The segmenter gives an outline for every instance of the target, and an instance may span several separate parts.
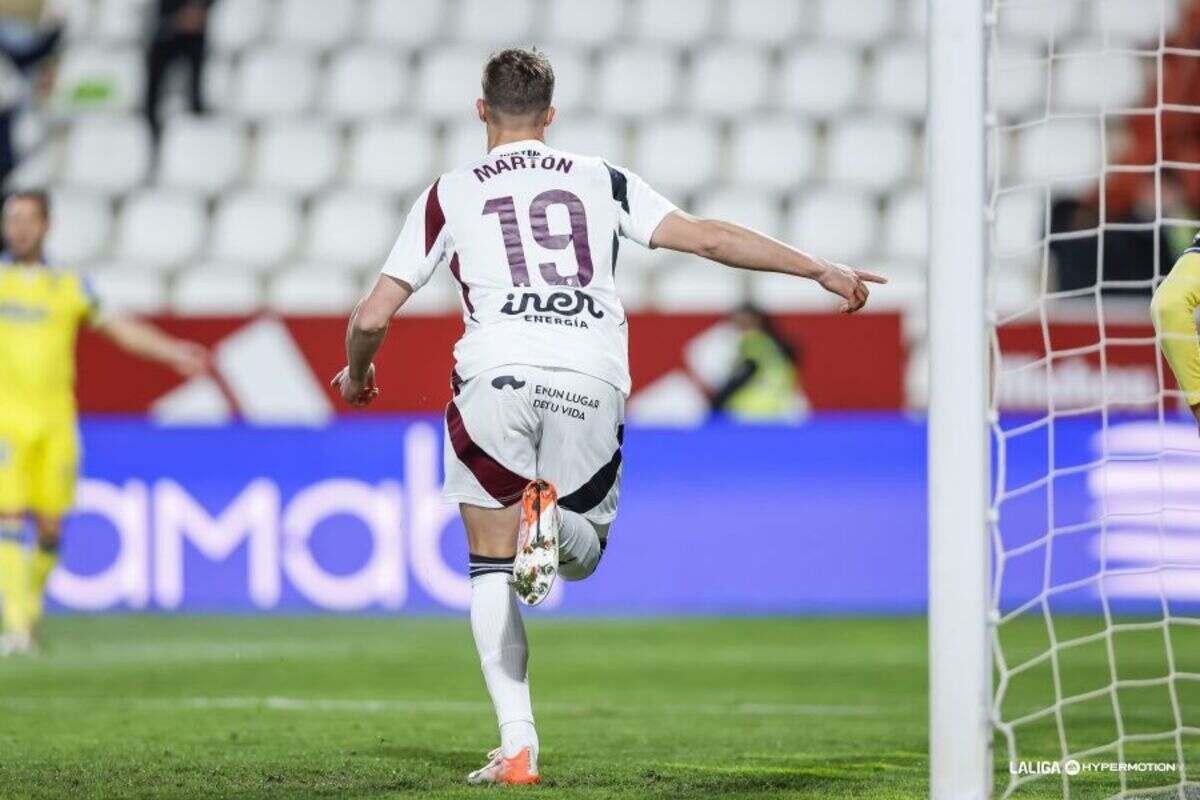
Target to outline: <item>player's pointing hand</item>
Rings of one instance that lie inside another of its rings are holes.
[[[351,376],[349,366],[343,368],[330,380],[330,386],[339,392],[344,400],[351,405],[359,407],[369,405],[381,393],[375,382],[375,365],[370,365],[363,380],[356,380]]]
[[[817,279],[819,284],[828,291],[842,297],[844,301],[840,309],[844,313],[853,313],[859,310],[866,304],[869,294],[867,283],[887,284],[887,279],[880,275],[866,271],[858,270],[832,262],[825,262],[825,270]]]

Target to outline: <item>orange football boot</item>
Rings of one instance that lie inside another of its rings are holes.
[[[489,763],[480,769],[469,774],[467,781],[471,784],[489,784],[530,785],[539,783],[540,776],[530,747],[526,747],[510,758],[503,756],[501,749],[497,748],[488,754]]]
[[[513,572],[512,585],[519,599],[532,607],[543,601],[549,593],[557,576],[559,560],[559,538],[562,522],[557,503],[557,492],[552,484],[543,480],[534,480],[527,485],[522,498],[522,510]]]

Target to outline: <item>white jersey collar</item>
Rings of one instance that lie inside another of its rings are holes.
[[[531,147],[546,147],[543,141],[535,139],[526,139],[507,143],[497,146],[488,151],[489,155],[507,154]]]

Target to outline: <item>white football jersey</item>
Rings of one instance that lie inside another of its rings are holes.
[[[676,208],[636,175],[597,158],[565,153],[533,139],[499,146],[477,161],[443,175],[416,200],[382,272],[420,289],[443,261],[460,285],[465,331],[455,348],[456,373],[463,381],[496,366],[519,364],[574,370],[609,382],[626,394],[630,392],[627,346],[627,323],[614,281],[620,236],[647,246],[658,224]]]

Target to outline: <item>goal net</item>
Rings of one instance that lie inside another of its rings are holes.
[[[987,62],[987,309],[990,355],[991,498],[987,522],[991,541],[989,632],[992,661],[993,793],[999,797],[1200,797],[1200,437],[1158,349],[1149,309],[1150,294],[1195,235],[1200,221],[1200,3],[1189,0],[986,0]]]

